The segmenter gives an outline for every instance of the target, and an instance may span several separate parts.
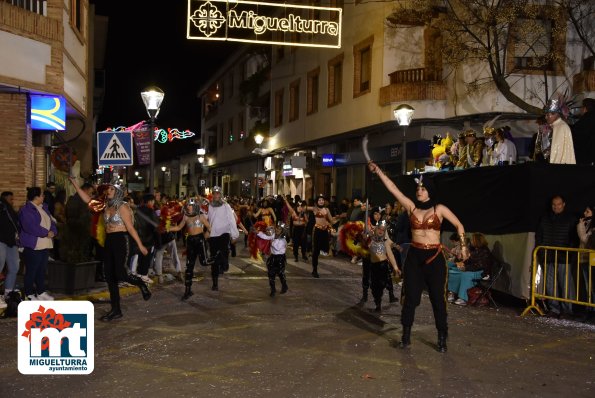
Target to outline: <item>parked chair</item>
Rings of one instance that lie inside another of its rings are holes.
[[[492,296],[491,292],[501,275],[504,269],[503,264],[499,262],[495,262],[492,266],[492,275],[487,275],[483,278],[475,280],[477,284],[476,286],[480,288],[482,292],[472,305],[476,306],[487,299],[490,305],[497,309],[498,306]]]

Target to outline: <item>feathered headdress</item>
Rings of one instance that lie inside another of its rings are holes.
[[[490,135],[495,133],[495,129],[493,126],[495,122],[501,115],[497,115],[497,116],[483,124],[483,131],[484,135]]]
[[[566,92],[562,95],[558,95],[557,98],[551,98],[547,103],[544,109],[544,113],[558,113],[566,121],[570,115],[570,111],[572,107],[575,103],[575,97],[570,98]]]

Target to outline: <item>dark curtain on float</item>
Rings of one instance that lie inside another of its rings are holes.
[[[566,199],[566,210],[581,218],[586,205],[595,203],[595,167],[589,166],[540,164],[534,163],[525,163],[521,165],[485,167],[446,172],[425,173],[423,178],[432,178],[438,191],[437,202],[448,206],[459,218],[467,231],[488,234],[505,234],[535,231],[540,218],[550,207],[551,198],[558,193]],[[394,200],[374,174],[369,184],[372,202],[376,204]],[[414,176],[394,175],[387,170],[389,175],[409,198],[414,198],[415,186]],[[443,225],[443,231],[454,231],[453,226],[446,221]]]

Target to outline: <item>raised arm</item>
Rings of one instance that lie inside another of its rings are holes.
[[[297,215],[295,211],[288,201],[286,197],[284,196],[283,195],[283,199],[287,208],[292,216],[297,217]]]
[[[90,202],[92,198],[84,191],[79,187],[76,181],[76,177],[69,176],[69,179],[79,196],[84,202],[88,204]]]
[[[372,173],[376,174],[385,186],[403,206],[410,214],[415,208],[415,206],[412,200],[411,200],[403,194],[389,177],[384,174],[384,173],[377,164],[373,162],[369,162],[368,165],[369,169]]]

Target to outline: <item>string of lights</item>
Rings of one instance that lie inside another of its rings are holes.
[[[176,128],[172,128],[162,129],[155,128],[154,133],[154,141],[160,143],[164,144],[176,140],[181,140],[190,138],[195,136],[195,133],[187,129],[182,131]],[[107,128],[106,131],[113,131],[117,132],[130,131],[134,131],[136,135],[143,134],[138,124],[134,126],[128,127],[121,126],[114,128]]]

